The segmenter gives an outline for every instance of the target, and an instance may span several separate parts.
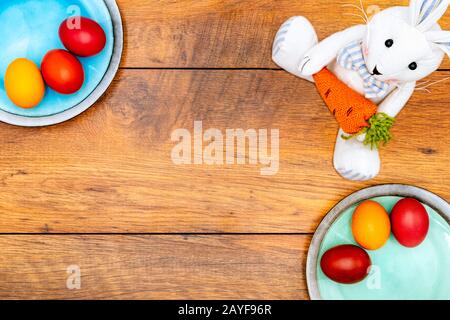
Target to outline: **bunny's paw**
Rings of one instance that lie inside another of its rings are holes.
[[[348,140],[342,138],[343,131],[339,129],[339,132],[335,148],[334,159],[334,167],[340,175],[346,179],[356,181],[364,181],[369,180],[377,176],[380,170],[380,157],[377,149],[371,149],[370,146],[367,146],[357,139],[353,138]]]
[[[329,60],[324,55],[319,46],[315,46],[310,50],[306,53],[303,59],[299,65],[299,69],[302,74],[306,76],[311,76],[317,73],[329,64]]]
[[[305,77],[300,73],[298,68],[299,64],[302,60],[305,53],[318,43],[318,39],[316,33],[312,25],[305,17],[295,16],[287,20],[280,28],[276,35],[272,50],[272,58],[277,65],[289,72],[297,76],[311,80],[313,80],[309,77]]]

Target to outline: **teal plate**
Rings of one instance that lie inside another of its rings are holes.
[[[68,119],[83,111],[93,104],[109,85],[117,70],[122,52],[122,28],[120,16],[115,0],[1,0],[0,5],[0,37],[2,41],[2,50],[0,50],[0,120],[6,122],[19,125],[34,126],[54,124]],[[62,95],[47,87],[44,99],[38,106],[32,109],[23,109],[16,106],[7,97],[4,87],[4,76],[9,63],[18,58],[27,58],[33,61],[40,67],[41,62],[46,53],[51,50],[64,48],[58,36],[59,25],[66,19],[75,15],[81,15],[97,21],[105,31],[107,38],[106,46],[102,52],[94,57],[80,58],[85,72],[85,82],[83,86],[77,93],[70,95]],[[95,92],[101,86],[101,92]],[[77,106],[77,110],[69,110]]]
[[[329,213],[319,227],[314,237],[308,257],[307,275],[311,298],[315,299],[338,300],[421,299],[450,299],[450,245],[449,204],[442,199],[422,189],[410,186],[398,185],[383,185],[362,190],[345,199]],[[423,203],[429,215],[430,221],[430,227],[426,239],[418,246],[414,248],[407,248],[400,245],[392,234],[387,242],[382,248],[372,251],[367,251],[373,264],[368,277],[359,283],[347,285],[336,283],[325,276],[320,267],[320,259],[327,250],[335,246],[343,244],[356,244],[353,238],[351,230],[351,220],[354,209],[362,201],[369,199],[376,201],[385,207],[389,213],[398,200],[405,197],[414,197]]]

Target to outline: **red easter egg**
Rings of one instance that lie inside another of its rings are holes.
[[[407,247],[416,247],[425,240],[429,227],[429,217],[425,208],[418,200],[411,198],[404,198],[396,203],[391,212],[390,216],[393,234],[399,243]]]
[[[41,65],[41,69],[44,80],[49,87],[59,93],[64,94],[72,94],[78,91],[82,86],[84,82],[84,71],[81,63],[74,55],[64,50],[57,49],[48,52],[43,59]]]
[[[101,52],[105,46],[106,42],[106,36],[104,31],[100,25],[95,21],[85,17],[78,17],[80,16],[67,19],[60,25],[59,31],[59,35],[62,42],[67,49],[74,54],[83,57],[88,57],[93,56]]]
[[[350,284],[358,282],[364,279],[368,274],[371,263],[370,257],[364,249],[354,245],[340,245],[330,249],[322,256],[320,264],[322,270],[327,277],[336,282],[346,284]]]

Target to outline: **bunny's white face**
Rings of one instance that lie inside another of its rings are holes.
[[[427,40],[425,34],[409,23],[410,14],[408,8],[402,7],[395,7],[380,12],[374,16],[368,25],[368,32],[363,42],[364,56],[366,64],[370,72],[379,80],[383,81],[404,82],[417,81],[427,76],[436,70],[440,65],[444,57],[444,52]],[[435,28],[441,29],[436,24]]]

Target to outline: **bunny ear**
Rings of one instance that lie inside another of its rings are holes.
[[[450,57],[450,31],[430,31],[425,33],[426,38],[431,42],[437,45],[441,49]]]
[[[421,8],[424,2],[426,2],[426,0],[410,0],[409,8],[410,22],[412,26],[417,26],[419,23],[420,14]]]
[[[409,8],[410,8],[410,21],[412,25],[417,27],[420,31],[427,31],[443,16],[447,9],[450,3],[450,0],[411,0]]]

